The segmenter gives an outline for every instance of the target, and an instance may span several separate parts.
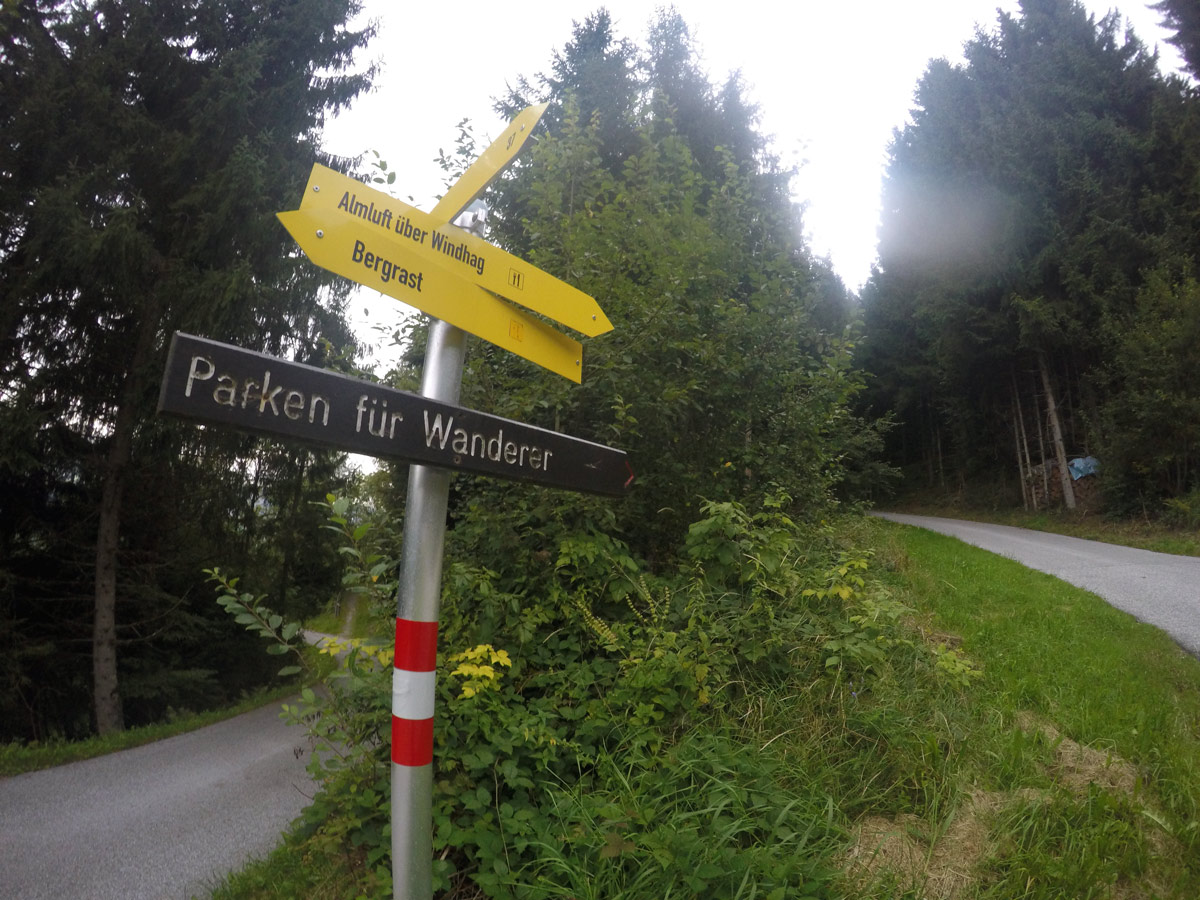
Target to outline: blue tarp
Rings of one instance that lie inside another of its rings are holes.
[[[1068,468],[1073,480],[1078,480],[1085,476],[1097,473],[1100,467],[1100,461],[1090,455],[1085,457],[1073,459],[1068,462]]]

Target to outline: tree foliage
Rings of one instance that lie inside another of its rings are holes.
[[[1186,64],[1193,76],[1200,78],[1200,9],[1188,0],[1161,0],[1150,7],[1163,15],[1162,24],[1176,33],[1168,41],[1178,48],[1183,56]]]
[[[617,503],[564,498],[482,481],[460,484],[456,490],[465,509],[529,510],[531,529],[562,526],[614,531],[650,557],[674,553],[703,500],[756,499],[777,486],[812,516],[825,509],[846,471],[842,455],[867,450],[874,433],[849,415],[846,403],[861,385],[850,361],[848,294],[825,264],[814,260],[802,241],[800,211],[788,195],[789,175],[769,156],[735,80],[718,92],[698,69],[686,26],[675,12],[666,12],[651,26],[648,50],[635,60],[603,12],[577,24],[572,40],[554,58],[551,74],[527,82],[498,106],[504,112],[534,101],[552,100],[559,109],[512,175],[491,192],[493,238],[598,299],[615,326],[613,332],[587,342],[583,386],[572,386],[483,344],[472,345],[463,402],[628,450],[637,481],[630,497]]]
[[[912,122],[894,136],[885,188],[878,269],[865,293],[868,334],[867,365],[877,377],[873,398],[877,409],[892,408],[905,423],[893,436],[894,459],[967,478],[1009,471],[1016,446],[1035,444],[1030,461],[1093,453],[1105,459],[1113,486],[1130,483],[1126,466],[1160,471],[1115,450],[1118,444],[1180,443],[1167,433],[1125,433],[1114,417],[1128,374],[1121,359],[1126,328],[1145,317],[1147,273],[1162,266],[1178,276],[1191,270],[1196,247],[1195,100],[1181,81],[1161,76],[1155,60],[1131,33],[1123,37],[1116,13],[1097,20],[1072,0],[1024,0],[1018,15],[1000,14],[995,30],[980,32],[965,48],[965,65],[931,62],[916,91]],[[1150,495],[1163,488],[1155,475],[1136,489]]]
[[[308,534],[281,511],[301,512],[313,467],[329,467],[328,458],[274,468],[269,452],[256,456],[242,437],[194,433],[154,418],[155,401],[168,338],[176,328],[315,362],[353,343],[341,315],[342,292],[297,256],[272,214],[287,207],[315,156],[325,115],[345,105],[369,85],[371,71],[352,71],[353,57],[372,32],[346,27],[359,5],[351,0],[300,0],[282,3],[248,0],[25,0],[4,4],[0,24],[0,222],[4,222],[0,258],[0,481],[4,498],[2,600],[14,645],[34,648],[21,657],[70,654],[93,665],[94,686],[90,693],[78,664],[46,682],[24,663],[14,664],[5,695],[20,694],[31,735],[48,728],[76,733],[84,728],[76,699],[94,694],[96,725],[102,732],[122,727],[118,660],[133,718],[142,719],[169,703],[195,703],[204,690],[172,691],[170,681],[199,667],[208,626],[189,602],[199,560],[217,548],[252,547],[266,520],[293,534]],[[49,693],[64,699],[64,711],[49,716],[38,699]],[[285,500],[261,488],[273,468]]]

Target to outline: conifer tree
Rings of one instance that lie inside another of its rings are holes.
[[[1176,33],[1168,41],[1179,49],[1193,77],[1200,78],[1200,6],[1191,0],[1159,0],[1150,7],[1162,15],[1162,24]]]
[[[318,295],[327,279],[295,257],[289,236],[273,221],[273,212],[290,207],[315,157],[323,118],[368,88],[371,72],[350,69],[372,31],[347,26],[359,4],[348,0],[23,0],[4,4],[0,19],[0,118],[6,138],[0,149],[0,220],[5,225],[0,257],[0,381],[4,463],[20,482],[67,478],[94,498],[92,655],[95,725],[102,735],[124,726],[117,665],[118,601],[132,590],[122,574],[123,520],[142,492],[165,489],[139,480],[154,472],[171,475],[182,439],[152,416],[168,338],[175,328],[318,360],[325,340],[342,347],[350,341],[335,293],[323,304]],[[27,452],[38,446],[53,448],[52,459]]]
[[[1021,427],[1016,408],[1030,413],[1029,431],[1044,442],[1045,458],[1057,458],[1064,500],[1071,505],[1072,486],[1064,470],[1065,455],[1095,452],[1112,437],[1101,430],[1102,410],[1110,393],[1112,324],[1133,315],[1144,273],[1158,264],[1193,221],[1186,202],[1191,151],[1175,152],[1186,129],[1182,85],[1158,75],[1155,60],[1135,38],[1124,40],[1116,14],[1096,20],[1076,0],[1023,0],[1019,15],[1001,14],[993,31],[981,31],[965,48],[966,64],[931,63],[917,90],[912,123],[895,135],[885,187],[879,270],[865,296],[871,367],[884,377],[877,383],[880,408],[898,408],[920,397],[895,438],[923,456],[928,472],[948,457],[961,478],[1008,471]]]
[[[467,404],[628,449],[637,475],[635,492],[617,505],[572,497],[569,504],[483,480],[457,486],[465,521],[497,508],[525,510],[541,544],[549,529],[603,530],[628,540],[637,552],[653,557],[676,553],[703,500],[741,499],[753,507],[774,490],[786,491],[804,515],[825,509],[835,484],[844,476],[842,450],[871,431],[848,415],[846,401],[859,387],[842,337],[848,320],[845,290],[830,272],[813,261],[803,241],[799,207],[788,197],[786,173],[760,149],[765,145],[735,78],[718,91],[697,66],[697,52],[681,19],[668,11],[652,25],[648,53],[619,67],[619,72],[646,72],[645,83],[611,73],[603,91],[587,86],[586,75],[624,43],[589,18],[555,59],[553,76],[534,80],[547,91],[521,100],[552,99],[561,108],[518,167],[490,193],[492,239],[522,250],[531,261],[596,297],[616,326],[612,332],[587,342],[583,386],[569,385],[477,342],[472,345],[464,388]],[[487,564],[520,570],[520,550]]]

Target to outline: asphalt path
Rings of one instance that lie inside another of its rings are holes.
[[[305,733],[279,720],[280,702],[193,732],[94,759],[0,780],[0,897],[21,900],[76,898],[80,900],[155,900],[207,896],[222,876],[277,847],[281,833],[308,803],[315,789],[305,769],[310,752]]]
[[[1192,654],[1200,656],[1200,558],[1171,555],[1007,526],[925,516],[890,513],[874,513],[881,518],[938,532],[1006,557],[1090,591],[1139,620],[1161,628]]]

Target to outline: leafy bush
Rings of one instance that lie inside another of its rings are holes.
[[[826,876],[817,862],[806,863],[786,848],[832,837],[834,825],[813,820],[810,795],[791,797],[781,772],[740,747],[736,723],[779,684],[807,691],[814,716],[843,717],[845,701],[864,702],[874,680],[898,659],[952,685],[969,677],[969,661],[927,648],[905,631],[904,608],[871,579],[868,554],[838,550],[827,532],[802,529],[786,515],[787,497],[774,497],[752,513],[733,501],[705,503],[705,517],[690,527],[685,555],[666,576],[653,572],[616,538],[539,522],[543,531],[557,530],[557,555],[537,572],[530,559],[496,570],[454,562],[445,577],[435,732],[434,835],[436,886],[453,894],[469,884],[489,897],[698,895],[718,897],[819,895]],[[360,889],[370,896],[386,896],[391,887],[388,857],[391,644],[350,641],[323,648],[334,663],[321,691],[308,691],[283,714],[306,725],[315,743],[310,769],[323,787],[299,826],[314,850],[340,856],[361,874]],[[370,547],[398,544],[387,524],[349,522],[344,501],[329,498],[330,526],[342,534],[349,583],[363,590],[387,634],[388,567]],[[292,626],[217,572],[223,606],[248,628],[270,638],[269,653],[294,653],[297,666],[315,668]],[[459,523],[460,532],[494,536],[490,528]],[[874,731],[866,712],[861,732]]]
[[[1166,524],[1175,527],[1188,530],[1200,529],[1200,488],[1192,490],[1183,496],[1168,498],[1163,501],[1166,507],[1166,512],[1163,517]]]

